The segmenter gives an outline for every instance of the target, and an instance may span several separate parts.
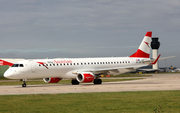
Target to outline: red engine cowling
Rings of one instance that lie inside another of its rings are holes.
[[[94,80],[94,76],[93,73],[79,73],[76,78],[78,82],[92,82]]]
[[[61,79],[62,78],[55,77],[53,78],[43,78],[44,82],[49,83],[58,83]]]

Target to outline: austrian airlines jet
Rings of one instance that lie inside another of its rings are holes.
[[[102,80],[100,79],[100,75],[105,75],[109,74],[116,75],[122,73],[123,73],[137,69],[137,68],[149,65],[155,65],[158,60],[160,56],[160,54],[157,59],[154,59],[150,58],[150,47],[152,32],[150,31],[148,32],[147,32],[138,49],[135,53],[128,57],[116,57],[94,58],[68,58],[46,59],[24,60],[16,63],[11,67],[4,73],[4,77],[11,79],[22,79],[23,81],[22,87],[26,87],[26,82],[24,82],[28,79],[41,78],[47,83],[55,83],[59,82],[62,78],[72,79],[71,83],[73,84],[71,85],[77,85],[81,82],[92,82],[92,80],[94,84],[101,84]]]

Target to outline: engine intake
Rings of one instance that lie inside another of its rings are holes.
[[[78,82],[92,82],[94,80],[94,76],[93,73],[79,73],[76,78]]]
[[[43,78],[44,82],[49,83],[58,83],[61,79],[62,78],[55,77],[53,78]]]

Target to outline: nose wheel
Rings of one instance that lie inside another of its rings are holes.
[[[23,81],[22,87],[26,87],[26,80],[24,78]]]

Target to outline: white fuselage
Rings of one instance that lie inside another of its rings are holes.
[[[92,72],[95,74],[117,74],[126,72],[131,71],[137,68],[142,66],[144,64],[143,61],[145,60],[149,60],[149,58],[141,58],[123,57],[109,57],[105,58],[74,58],[54,59],[44,59],[30,60],[26,60],[20,61],[15,64],[18,64],[11,67],[6,71],[4,75],[6,78],[15,79],[20,79],[39,78],[49,78],[54,77],[75,79],[77,75],[76,74],[76,73],[81,72]],[[114,68],[115,70],[112,69]]]

